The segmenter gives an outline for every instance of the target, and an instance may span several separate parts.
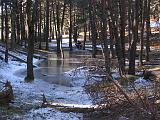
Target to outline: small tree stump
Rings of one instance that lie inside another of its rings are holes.
[[[5,84],[4,82],[4,87],[3,88],[0,92],[0,104],[8,104],[10,102],[12,102],[10,101],[14,98],[13,91],[11,84],[8,80]]]

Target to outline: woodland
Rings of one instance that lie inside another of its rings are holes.
[[[27,120],[93,120],[160,120],[160,27],[160,0],[0,0],[0,119]]]

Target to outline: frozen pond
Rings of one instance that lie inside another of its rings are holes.
[[[64,53],[64,58],[60,57],[62,56],[57,56],[55,52],[52,53],[54,54],[48,54],[48,59],[43,61],[39,63],[37,68],[34,68],[34,71],[35,79],[40,79],[51,84],[55,84],[65,86],[71,87],[73,86],[72,83],[73,79],[70,77],[66,75],[69,70],[75,69],[81,66],[83,66],[83,61],[82,59],[90,57],[89,52],[87,53],[83,51],[80,51],[77,56],[76,54],[76,50],[75,52],[70,52],[68,51]],[[21,69],[15,72],[16,77],[17,76],[24,77],[26,74],[26,69]],[[76,79],[75,77],[74,79]],[[77,79],[79,79],[78,77]]]

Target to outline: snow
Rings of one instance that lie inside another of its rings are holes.
[[[41,109],[37,109],[29,111],[29,113],[24,117],[28,118],[26,120],[36,119],[37,120],[45,120],[43,119],[48,120],[54,120],[52,119],[57,120],[82,120],[82,116],[81,114],[77,116],[77,114],[75,113],[66,113],[62,112],[49,108],[39,108]]]
[[[65,38],[63,38],[62,41],[62,47],[69,47],[69,43],[68,45],[69,42],[69,39]],[[52,48],[57,46],[57,41],[58,40],[55,39],[51,40],[53,42],[49,43],[50,48],[51,46]],[[74,41],[72,38],[72,45],[75,46]]]
[[[160,22],[156,21],[155,23],[155,21],[151,21],[150,23],[150,27],[158,27],[156,28],[160,27]]]
[[[135,85],[137,88],[144,87],[150,85],[151,82],[147,80],[146,80],[142,77],[139,78],[134,81]]]
[[[16,61],[9,61],[9,63],[8,64],[3,62],[4,61],[0,61],[0,71],[1,81],[5,82],[6,80],[10,81],[13,87],[14,92],[15,96],[16,96],[14,102],[16,102],[10,105],[13,106],[19,106],[23,105],[30,106],[37,106],[41,105],[42,99],[42,95],[43,93],[46,97],[48,101],[52,101],[65,103],[70,104],[79,104],[83,105],[92,104],[92,102],[89,97],[85,92],[83,87],[85,82],[84,78],[85,70],[77,74],[75,74],[75,70],[72,70],[63,74],[67,77],[75,79],[75,82],[73,79],[73,87],[70,87],[53,84],[50,84],[40,79],[36,79],[32,82],[31,83],[27,83],[24,81],[24,77],[15,75],[15,72],[21,70],[26,69],[26,64],[24,63],[20,63]],[[43,119],[50,120],[52,119],[57,120],[66,120],[70,119],[77,120],[82,119],[83,116],[81,114],[71,113],[65,113],[58,111],[54,109],[46,108],[42,108],[36,109],[32,108],[29,112],[24,114],[25,115],[19,115],[15,114],[13,118],[20,118],[20,119],[24,118],[29,120],[29,119],[33,118],[39,120]],[[36,59],[33,60],[34,64],[40,62]],[[80,67],[76,70],[81,69]],[[79,79],[76,78],[78,77]]]

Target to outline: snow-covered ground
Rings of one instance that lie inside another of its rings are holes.
[[[0,61],[0,80],[4,82],[8,80],[9,81],[10,81],[13,87],[15,97],[14,101],[10,105],[11,109],[15,108],[15,107],[20,109],[20,112],[15,112],[14,110],[13,114],[9,113],[7,109],[5,110],[5,114],[2,114],[0,118],[4,119],[8,118],[21,119],[26,119],[30,120],[31,119],[40,120],[44,119],[49,120],[78,120],[83,118],[83,115],[79,113],[64,113],[55,109],[47,108],[43,108],[39,107],[42,103],[42,95],[44,94],[46,97],[48,101],[64,103],[73,104],[91,105],[93,103],[92,102],[89,97],[85,92],[83,87],[85,82],[84,77],[85,71],[82,71],[80,75],[79,73],[75,75],[74,69],[73,71],[65,72],[64,75],[69,78],[73,80],[73,86],[71,87],[63,86],[61,85],[51,84],[40,79],[36,79],[32,82],[28,83],[24,81],[24,77],[15,75],[16,71],[23,69],[26,69],[26,64],[17,62],[18,61],[9,61],[9,63],[7,64],[3,62],[5,61]],[[35,64],[39,61],[36,59],[34,59],[34,64]],[[80,77],[74,81],[74,76],[75,77],[77,77],[77,75]]]

